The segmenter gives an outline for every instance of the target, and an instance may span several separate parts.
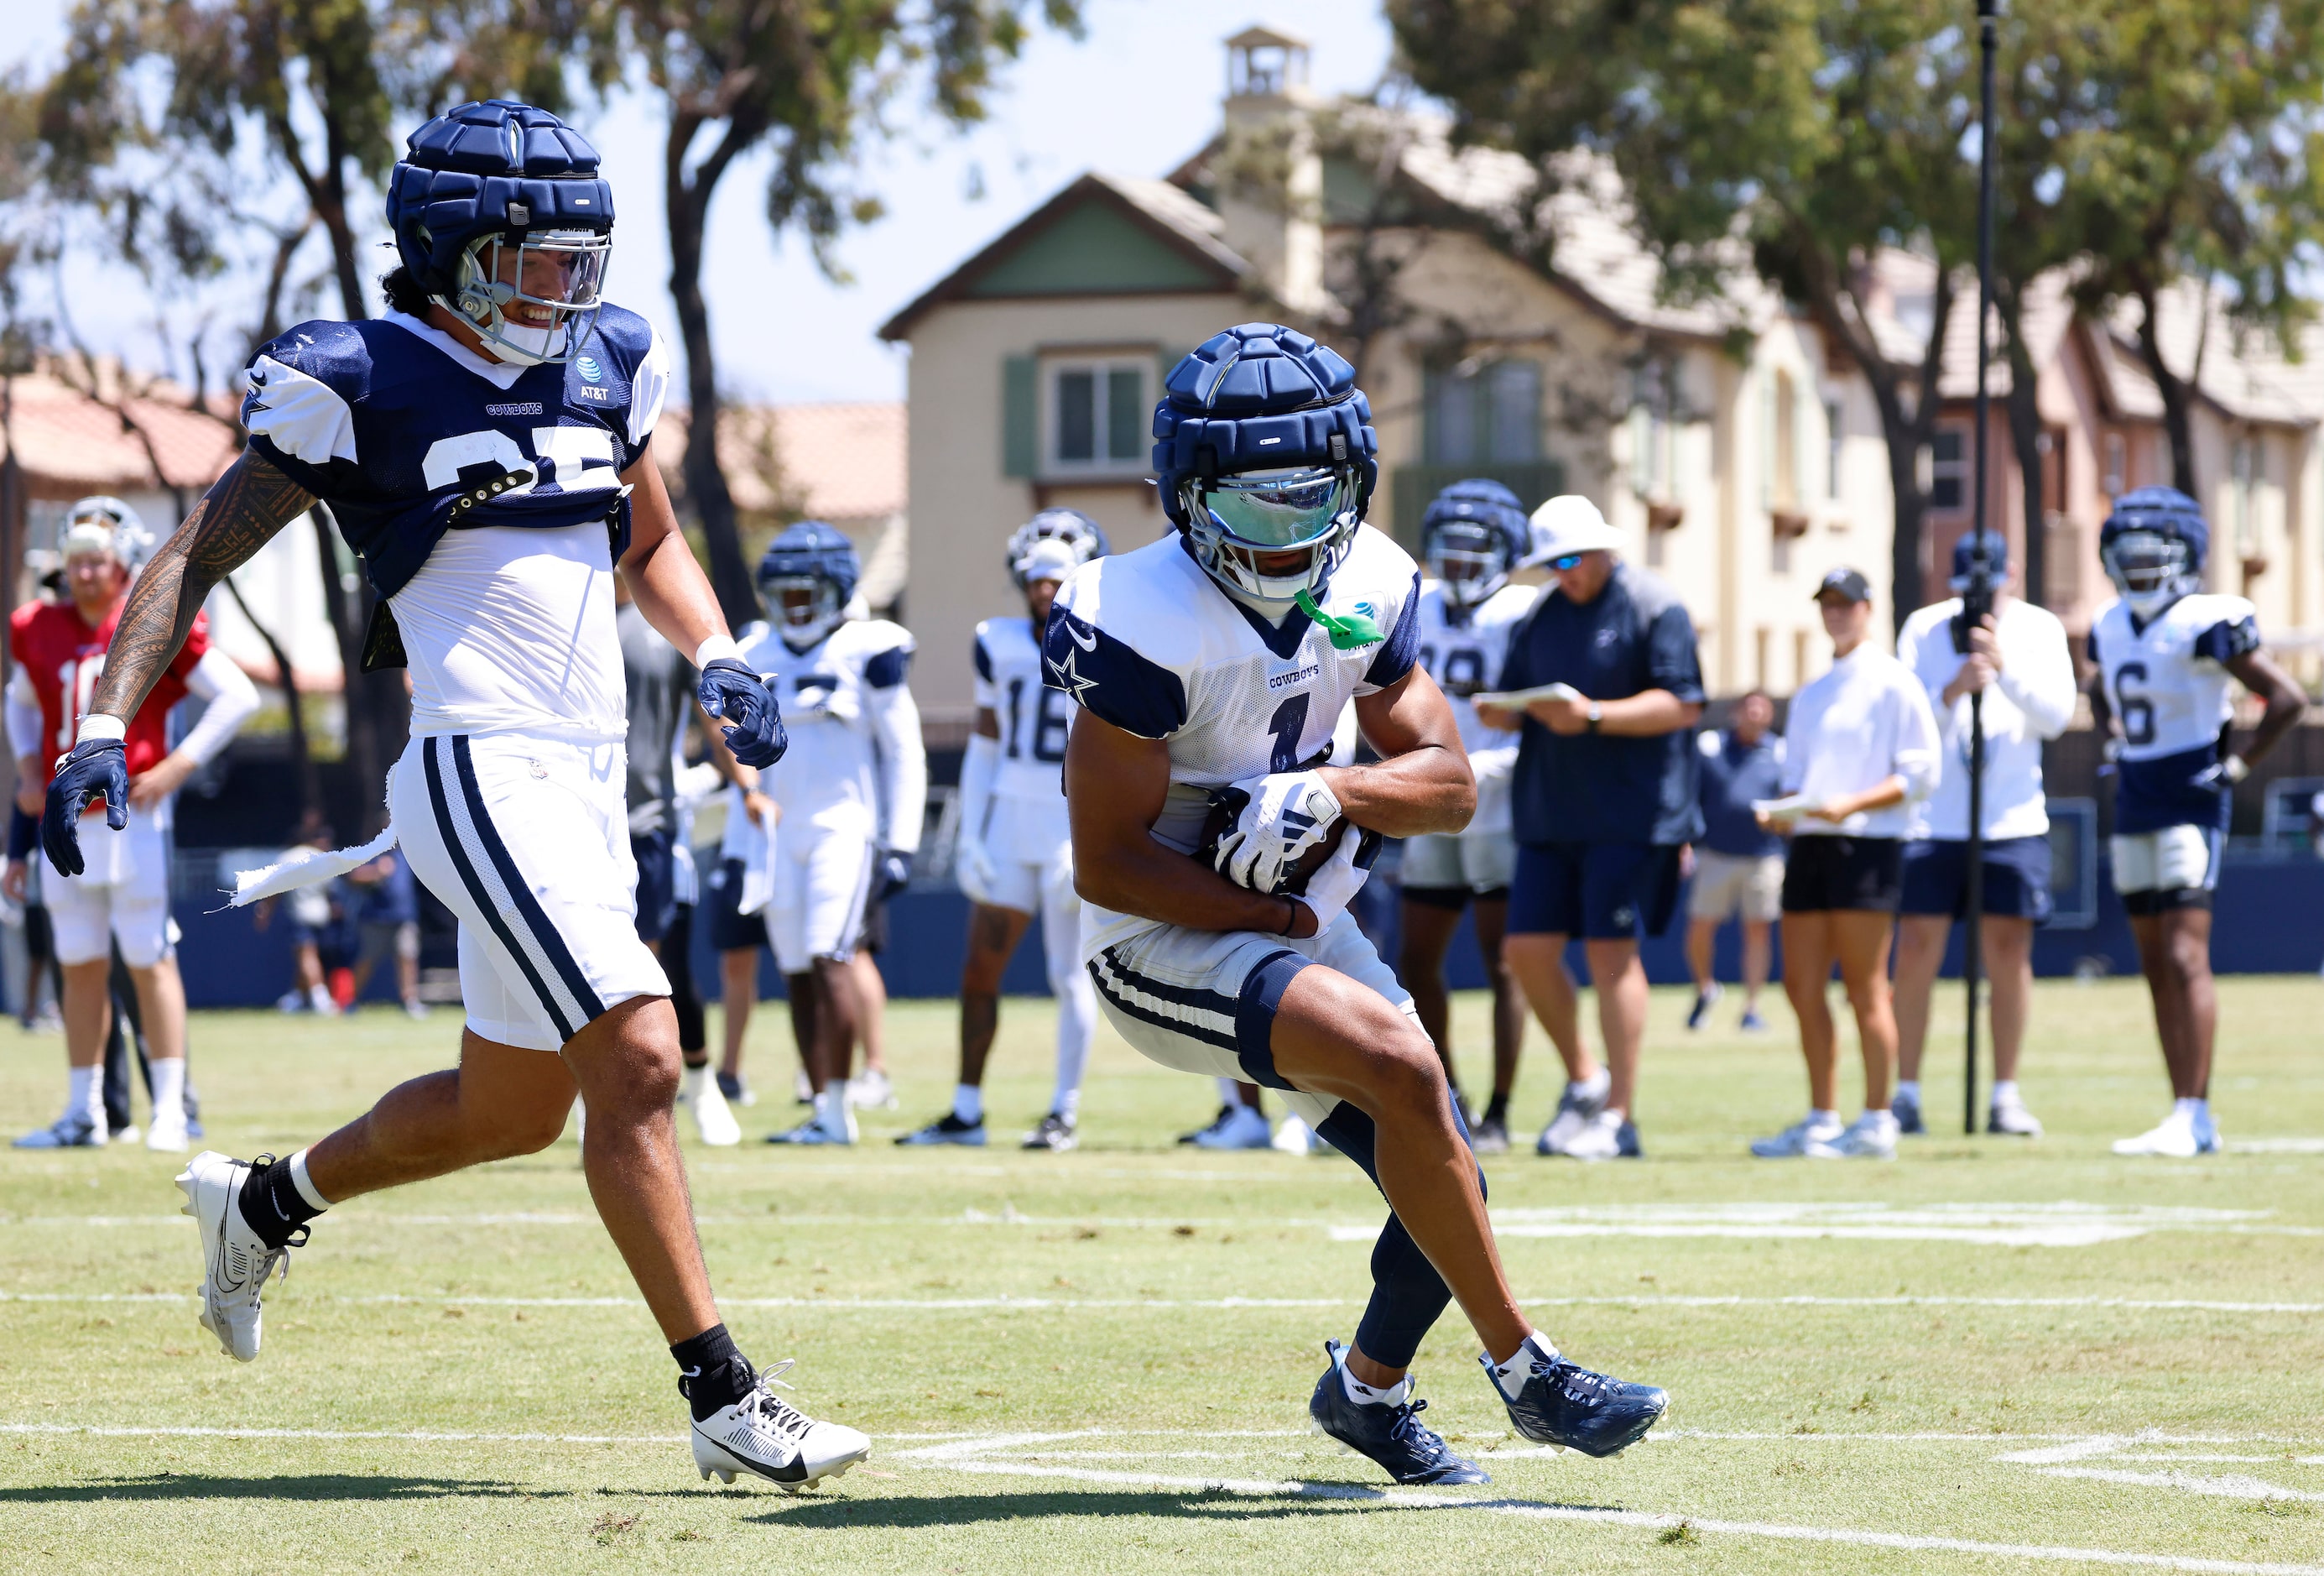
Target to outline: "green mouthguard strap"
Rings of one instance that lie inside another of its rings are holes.
[[[1336,616],[1325,612],[1315,601],[1308,589],[1303,588],[1295,597],[1295,605],[1314,623],[1327,632],[1331,644],[1335,650],[1352,650],[1380,643],[1385,637],[1374,619],[1360,614]]]

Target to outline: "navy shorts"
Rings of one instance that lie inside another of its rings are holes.
[[[1795,835],[1788,850],[1781,905],[1784,913],[1842,911],[1896,912],[1900,898],[1903,841],[1895,839],[1858,837],[1837,834]]]
[[[671,831],[666,829],[650,833],[631,835],[630,845],[637,873],[635,902],[635,929],[641,941],[658,944],[668,932],[677,909],[674,856]]]
[[[738,858],[724,859],[707,879],[703,902],[708,916],[708,933],[713,950],[722,952],[766,947],[770,944],[763,911],[746,916],[736,912],[743,883],[743,861]]]
[[[1982,912],[1985,915],[2046,922],[2052,913],[2052,849],[2046,835],[1987,841],[1983,852]],[[1944,916],[1958,920],[1966,916],[1969,863],[1966,839],[1923,839],[1907,844],[1903,855],[1901,913],[1910,915]]]
[[[1508,934],[1561,934],[1595,940],[1663,934],[1675,909],[1680,885],[1680,849],[1677,846],[1637,842],[1519,844],[1510,885],[1507,925]]]

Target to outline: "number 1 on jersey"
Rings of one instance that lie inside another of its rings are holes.
[[[1287,697],[1275,711],[1266,728],[1273,738],[1269,769],[1270,774],[1288,773],[1297,769],[1300,740],[1308,718],[1311,697],[1305,691]]]

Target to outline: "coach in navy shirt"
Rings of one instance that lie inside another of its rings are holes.
[[[1480,718],[1523,732],[1513,783],[1514,832],[1518,845],[1504,956],[1567,1067],[1568,1088],[1536,1150],[1592,1160],[1639,1153],[1631,1112],[1647,1004],[1647,983],[1637,952],[1640,932],[1662,932],[1676,904],[1681,848],[1702,833],[1693,728],[1703,700],[1693,626],[1674,592],[1662,581],[1618,560],[1622,537],[1588,500],[1571,495],[1550,500],[1535,515],[1536,553],[1554,573],[1555,588],[1513,632],[1499,685],[1504,693],[1563,683],[1577,693],[1532,700],[1519,710],[1479,704]],[[1599,1069],[1580,1042],[1573,983],[1562,964],[1567,941],[1582,938],[1611,1071]]]

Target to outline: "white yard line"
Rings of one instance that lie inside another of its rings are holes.
[[[2149,1472],[2084,1467],[2058,1466],[2041,1469],[2043,1476],[2089,1479],[2140,1487],[2165,1488],[2202,1496],[2252,1500],[2324,1501],[2324,1494],[2288,1488],[2239,1474],[2204,1475],[2178,1471]]]
[[[203,1438],[338,1442],[508,1442],[668,1446],[687,1442],[685,1435],[660,1436],[564,1434],[533,1432],[504,1433],[436,1431],[286,1429],[183,1426],[163,1427],[110,1426],[42,1423],[0,1423],[0,1434],[143,1438]]]

